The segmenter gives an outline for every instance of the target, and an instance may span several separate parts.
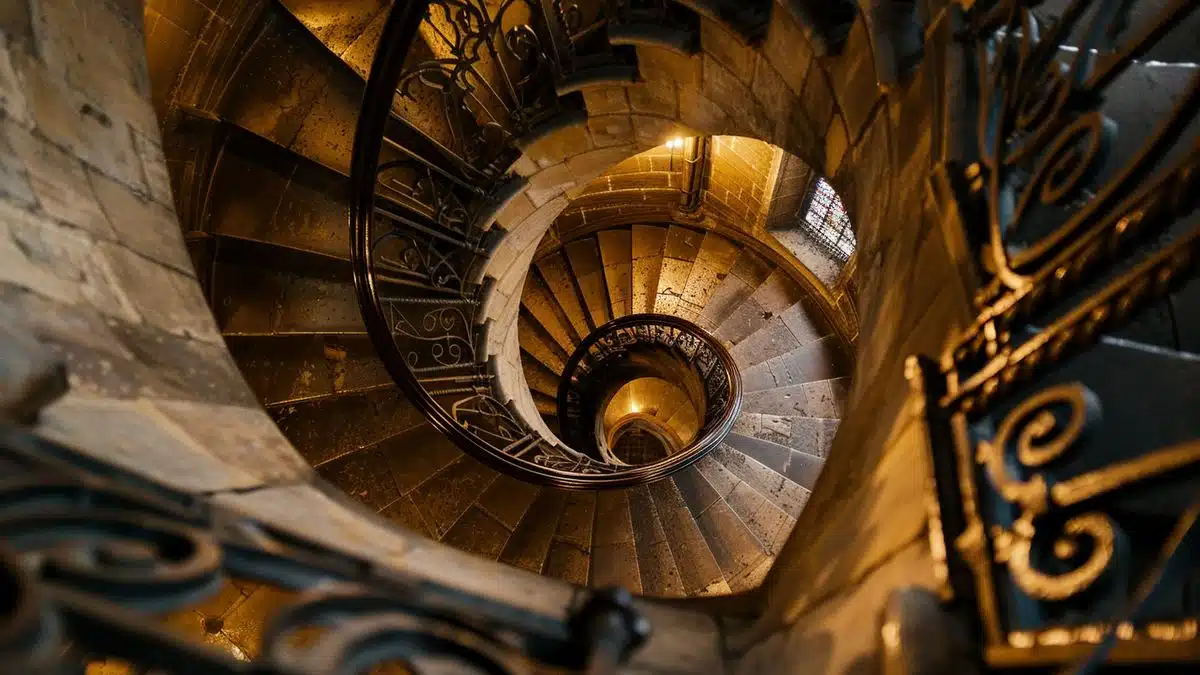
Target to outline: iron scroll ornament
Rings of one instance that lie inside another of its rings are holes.
[[[643,313],[620,317],[598,327],[576,346],[562,372],[557,399],[560,420],[564,430],[579,448],[595,440],[582,437],[593,432],[578,422],[584,417],[583,402],[579,392],[586,387],[593,374],[623,359],[630,349],[640,346],[651,346],[670,351],[682,356],[699,377],[704,391],[704,417],[695,439],[686,447],[662,461],[625,470],[631,472],[653,470],[661,476],[686,468],[717,447],[731,429],[741,410],[741,381],[738,367],[723,345],[705,330],[686,320],[670,315]],[[571,430],[580,432],[572,437]]]
[[[82,672],[86,664],[114,657],[139,672],[201,672],[217,675],[325,675],[366,672],[376,665],[398,663],[414,667],[433,659],[455,664],[456,671],[496,674],[523,672],[530,664],[613,673],[648,636],[649,627],[626,592],[617,588],[584,595],[559,618],[542,616],[383,568],[192,495],[179,492],[4,423],[0,428],[0,464],[6,469],[0,496],[0,672],[38,675]],[[198,606],[216,595],[230,579],[249,580],[299,592],[266,623],[258,656],[250,660],[173,632],[161,615]]]
[[[972,120],[945,120],[947,133],[970,128],[970,138],[953,138],[951,156],[935,170],[930,187],[943,221],[975,246],[976,320],[951,338],[939,361],[911,357],[907,371],[916,410],[925,421],[930,462],[929,531],[941,595],[975,609],[984,662],[991,667],[1038,667],[1079,662],[1100,645],[1113,645],[1103,656],[1119,663],[1200,661],[1200,610],[1194,585],[1197,536],[1186,534],[1159,578],[1150,557],[1192,513],[1200,453],[1198,419],[1163,420],[1168,432],[1120,436],[1122,425],[1159,426],[1152,416],[1130,419],[1130,398],[1188,401],[1188,391],[1147,393],[1136,375],[1124,389],[1102,375],[1130,353],[1144,369],[1193,369],[1192,357],[1116,342],[1106,337],[1194,276],[1200,241],[1195,222],[1200,144],[1186,136],[1200,109],[1200,72],[1193,74],[1150,135],[1123,157],[1115,153],[1118,128],[1104,113],[1110,86],[1198,8],[1189,0],[1162,3],[1131,24],[1129,1],[1074,0],[1055,22],[1044,22],[1032,11],[1041,3],[1003,0],[950,7],[935,31],[946,37],[939,49],[956,53],[941,63],[966,65],[944,76],[979,87],[966,106],[947,103],[946,111],[974,110]],[[1156,588],[1126,613],[1144,578],[1157,578]]]

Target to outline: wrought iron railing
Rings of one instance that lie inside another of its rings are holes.
[[[0,422],[0,503],[0,672],[16,674],[82,673],[89,664],[122,663],[129,673],[204,673],[208,675],[283,675],[375,672],[373,667],[402,665],[405,672],[418,672],[432,662],[456,672],[523,673],[535,663],[551,668],[611,674],[646,639],[649,627],[623,590],[597,592],[557,616],[544,615],[381,566],[376,560],[329,547],[293,531],[283,530],[205,498],[178,491],[37,436],[25,429]],[[225,591],[235,580],[298,593],[269,614],[261,635],[245,636],[260,645],[253,655],[200,642],[198,635],[181,634],[163,615],[200,609]]]
[[[560,425],[566,439],[573,448],[593,456],[600,454],[601,439],[597,437],[594,421],[603,412],[598,409],[600,401],[594,395],[598,388],[611,383],[607,376],[622,365],[635,350],[679,360],[694,372],[702,388],[700,425],[695,438],[682,449],[658,462],[630,468],[627,472],[641,471],[637,475],[661,477],[690,465],[718,446],[730,430],[740,410],[741,382],[737,366],[722,344],[699,326],[678,317],[658,314],[635,314],[612,320],[593,331],[579,344],[566,363],[557,395]]]
[[[1102,662],[1137,664],[1130,671],[1195,667],[1200,651],[1196,531],[1200,436],[1194,355],[1107,337],[1138,318],[1139,312],[1194,277],[1200,246],[1195,210],[1200,203],[1200,147],[1195,134],[1200,108],[1200,73],[1190,64],[1159,64],[1150,60],[1165,39],[1195,45],[1192,31],[1200,2],[1179,0],[1139,8],[1119,0],[1075,0],[1051,23],[1038,17],[1031,2],[977,2],[968,14],[948,17],[936,30],[945,36],[946,62],[962,64],[945,129],[952,156],[933,173],[929,195],[945,231],[964,233],[968,251],[977,251],[977,317],[949,345],[940,362],[911,356],[907,374],[927,426],[931,462],[930,535],[942,595],[975,612],[973,627],[988,666],[1094,673]],[[1166,110],[1137,105],[1139,130],[1119,145],[1117,121],[1107,116],[1139,93],[1129,83],[1151,82],[1162,66],[1175,69],[1177,91]]]
[[[496,364],[483,356],[484,326],[479,314],[484,294],[480,271],[496,238],[488,228],[507,197],[521,187],[521,180],[505,174],[521,144],[582,114],[582,100],[575,90],[584,82],[630,79],[635,69],[620,49],[602,48],[594,35],[619,13],[627,19],[643,16],[600,4],[586,9],[574,4],[512,0],[493,6],[481,2],[453,3],[436,0],[427,3],[397,3],[389,12],[369,78],[357,127],[351,167],[350,235],[355,287],[367,330],[390,375],[432,424],[464,450],[500,471],[534,482],[568,488],[593,488],[632,484],[664,475],[661,471],[615,466],[578,452],[524,419],[514,403],[498,394]],[[409,111],[420,104],[424,115]]]

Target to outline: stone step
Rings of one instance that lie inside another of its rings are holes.
[[[827,335],[807,344],[797,344],[790,329],[773,324],[746,339],[731,351],[741,370],[744,392],[759,391],[836,378],[849,374],[850,360],[840,346],[840,339],[834,335]],[[789,351],[775,354],[775,350],[782,347],[790,347]]]
[[[793,482],[805,488],[811,492],[823,466],[824,458],[767,440],[731,432],[725,439],[726,443],[776,472],[785,476]]]
[[[522,311],[518,316],[518,337],[521,347],[521,351],[534,359],[544,368],[555,374],[561,374],[565,368],[569,355],[544,330],[531,316]]]
[[[522,365],[526,381],[530,389],[535,392],[539,392],[553,398],[557,397],[558,389],[561,378],[558,373],[553,371],[534,356],[522,349]]]
[[[434,427],[425,423],[401,434],[387,439],[379,444],[379,449],[387,459],[394,479],[401,493],[409,496],[429,479],[464,455],[447,437]]]
[[[744,392],[742,398],[742,408],[744,412],[794,417],[833,418],[841,418],[843,404],[849,389],[849,377],[831,379],[760,391]]]
[[[536,573],[542,573],[557,530],[558,521],[565,507],[567,493],[549,488],[541,488],[501,552],[499,561]]]
[[[583,303],[594,327],[601,325],[612,319],[599,245],[595,237],[587,237],[567,243],[564,249],[568,267],[582,296]]]
[[[222,257],[215,263],[210,297],[218,325],[223,335],[243,335],[256,336],[290,334],[357,335],[365,333],[353,285],[348,275],[338,274],[333,270],[324,271],[285,269],[296,266],[268,258],[256,261]],[[271,267],[272,262],[278,262],[283,269]]]
[[[728,319],[754,292],[770,275],[772,268],[770,263],[749,249],[742,249],[727,275],[717,287],[701,313],[699,323],[708,330],[714,331]]]
[[[663,250],[668,228],[660,226],[635,224],[631,226],[632,312],[637,313],[648,313],[653,311],[663,259]]]
[[[728,593],[728,588],[721,569],[680,491],[673,480],[660,480],[647,486],[660,522],[665,533],[668,546],[676,563],[684,595],[690,596],[699,594]]]
[[[326,399],[304,405],[273,408],[268,412],[278,427],[309,464],[319,468],[325,463],[348,454],[380,444],[400,434],[424,425],[425,419],[422,413],[392,389]]]
[[[394,383],[379,359],[367,336],[309,335],[299,334],[275,336],[230,336],[226,342],[244,377],[262,405],[267,408],[312,403],[326,398],[365,393],[369,391],[394,387]]]
[[[529,274],[526,278],[522,293],[522,302],[521,311],[537,322],[545,333],[554,339],[555,343],[569,355],[581,339],[576,333],[574,326],[559,304],[554,292],[547,288],[537,275]]]
[[[719,461],[710,455],[700,460],[695,466],[722,499],[741,520],[758,541],[768,556],[775,556],[791,533],[795,520],[760,493],[751,485],[740,478]]]
[[[627,490],[637,560],[643,595],[676,598],[684,593],[681,577],[651,496],[647,486],[639,486]]]
[[[750,486],[793,519],[798,517],[808,499],[810,491],[755,459],[746,455],[726,442],[713,451],[710,456],[721,463],[732,473]]]
[[[631,313],[633,289],[632,284],[632,263],[631,232],[625,229],[611,229],[598,232],[597,237],[611,317],[617,318]]]
[[[551,289],[559,309],[573,327],[575,334],[581,338],[587,335],[595,328],[590,315],[584,307],[581,293],[578,289],[565,256],[560,252],[555,252],[538,260],[532,267],[536,275],[548,289]]]
[[[838,427],[841,420],[833,418],[800,417],[759,413],[742,412],[735,421],[732,431],[747,436],[751,436],[783,445],[793,449],[823,458],[827,457]]]
[[[319,11],[319,4],[297,0],[279,0],[279,4],[294,16],[296,20],[306,27],[331,53],[336,55],[356,72],[365,77],[369,70],[381,33],[381,27],[387,16],[391,3],[369,0],[345,4],[337,12]]]
[[[211,131],[225,138],[211,172],[211,182],[204,223],[186,222],[185,227],[215,234],[268,242],[342,258],[348,256],[349,245],[345,196],[349,181],[345,175],[298,152],[229,122],[213,121],[208,124],[222,127]]]
[[[791,332],[788,325],[800,311],[797,307],[807,292],[783,270],[776,268],[755,288],[751,295],[738,305],[721,323],[714,332],[715,336],[730,345],[731,352],[743,341],[769,325],[777,331]]]
[[[597,492],[595,519],[593,534],[592,562],[590,570],[590,586],[597,587],[620,585],[639,595],[642,591],[629,498],[626,491],[619,490]]]
[[[761,565],[768,556],[765,548],[740,518],[722,498],[696,467],[692,467],[673,475],[672,479],[732,592],[747,590],[750,577],[749,572]]]
[[[654,304],[654,312],[675,315],[687,319],[697,317],[702,308],[684,300],[687,284],[704,238],[704,233],[677,225],[670,225],[668,229],[663,249],[663,259],[658,280],[657,295]]]
[[[596,507],[596,492],[573,491],[567,493],[565,502],[547,557],[542,573],[575,584],[587,584],[589,574]]]
[[[325,46],[305,25],[277,3],[268,3],[268,9],[263,13],[259,30],[245,29],[245,42],[231,47],[238,51],[227,57],[238,65],[228,76],[229,80],[217,88],[219,101],[200,101],[220,116],[343,173],[348,173],[353,135],[365,82],[364,78]]]
[[[437,539],[444,538],[476,500],[496,480],[498,473],[472,458],[464,455],[439,471],[412,491],[411,496],[420,509],[425,520]],[[483,527],[478,521],[471,525]]]

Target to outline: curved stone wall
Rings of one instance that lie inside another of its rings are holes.
[[[21,0],[0,11],[0,320],[15,332],[32,335],[67,363],[70,392],[43,412],[36,432],[178,489],[202,495],[333,547],[372,558],[383,565],[556,617],[563,615],[575,592],[571,585],[471,556],[383,523],[315,480],[312,471],[256,403],[222,341],[197,280],[176,215],[147,76],[142,4],[137,2]],[[718,657],[716,626],[708,617],[650,605],[646,612],[663,630],[638,657],[642,667],[658,672],[712,669]],[[283,600],[264,588],[262,600],[245,603],[263,610]],[[250,611],[242,628],[253,639],[263,618]],[[144,15],[160,19],[153,2]]]

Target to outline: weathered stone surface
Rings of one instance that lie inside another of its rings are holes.
[[[762,57],[758,67],[762,68],[764,63],[769,63],[781,76],[793,93],[800,94],[813,57],[807,39],[789,12],[776,5],[772,10],[766,37],[762,47]]]
[[[476,506],[472,506],[459,518],[441,540],[444,543],[490,560],[496,559],[499,555],[510,535],[510,530],[486,512]]]
[[[306,485],[274,487],[243,493],[229,493],[218,495],[215,499],[216,503],[247,514],[288,531],[303,532],[305,536],[351,555],[366,556],[396,564],[401,562],[414,543],[409,536],[364,517],[363,513],[329,497],[314,487]]]
[[[124,280],[105,257],[96,255],[95,243],[83,234],[52,223],[46,223],[31,212],[0,202],[0,281],[23,288],[66,305],[90,305],[102,313],[125,321],[138,322],[140,318],[125,287]],[[112,247],[121,257],[135,255],[118,247]],[[198,307],[207,314],[202,299]],[[164,268],[159,268],[165,276],[171,274]]]
[[[153,407],[175,423],[211,455],[265,482],[280,482],[294,480],[310,474],[307,465],[267,415],[261,409],[187,401],[153,400]],[[213,424],[211,420],[220,420],[220,424]]]
[[[702,50],[724,66],[736,77],[745,83],[749,83],[753,75],[756,58],[756,51],[718,22],[707,18],[701,18],[701,44]]]
[[[110,401],[69,396],[43,410],[38,433],[127,470],[182,490],[204,492],[250,488],[261,484],[260,478],[213,454],[148,401]]]

